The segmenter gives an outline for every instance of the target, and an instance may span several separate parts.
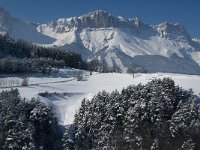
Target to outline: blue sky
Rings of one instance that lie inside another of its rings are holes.
[[[192,37],[200,38],[200,0],[0,0],[0,6],[6,8],[12,15],[27,21],[43,23],[63,17],[67,17],[78,16],[98,9],[105,10],[109,12],[114,15],[123,16],[127,18],[138,17],[146,23],[151,24],[158,24],[165,21],[173,23],[179,23],[184,25]]]

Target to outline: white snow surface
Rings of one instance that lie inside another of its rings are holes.
[[[49,36],[53,38],[57,39],[57,41],[51,44],[47,44],[44,46],[51,46],[55,45],[59,47],[68,44],[75,42],[78,35],[79,36],[80,36],[81,41],[84,46],[92,52],[95,53],[103,49],[107,49],[107,51],[112,50],[117,48],[119,49],[125,54],[132,57],[139,55],[159,55],[167,57],[171,56],[172,54],[176,54],[180,57],[184,57],[182,53],[179,51],[182,49],[192,49],[192,48],[189,44],[184,41],[178,41],[172,40],[157,36],[152,36],[148,39],[146,39],[142,37],[138,37],[131,29],[109,28],[90,28],[82,29],[82,31],[77,35],[75,33],[77,29],[76,28],[70,29],[66,28],[63,32],[59,32],[45,24],[38,26],[38,31],[45,35]]]
[[[63,31],[64,33],[57,32],[53,32],[51,28],[45,24],[42,25],[37,27],[37,31],[42,33],[43,34],[52,38],[56,39],[57,40],[52,43],[48,44],[39,44],[39,45],[48,47],[57,46],[62,46],[66,44],[69,44],[76,41],[76,37],[75,34],[76,28],[72,29],[68,29],[68,28]]]
[[[48,36],[46,36],[38,32],[31,24],[32,23],[28,23],[12,16],[4,9],[0,7],[0,34],[4,35],[4,34],[8,33],[12,38],[19,39],[27,40],[29,42],[40,44],[47,44],[51,43],[55,41],[55,39]]]
[[[90,50],[94,52],[95,52],[102,49],[107,48],[107,50],[110,50],[114,48],[117,48],[122,50],[122,52],[129,56],[133,57],[139,55],[159,55],[163,56],[168,57],[172,54],[176,53],[179,57],[183,57],[182,53],[178,50],[184,48],[188,49],[192,47],[188,44],[184,42],[179,42],[156,36],[152,36],[151,39],[143,39],[136,36],[131,29],[126,29],[112,28],[106,29],[108,28],[101,28],[99,29],[83,29],[83,30],[80,34],[80,36],[84,46]]]
[[[185,89],[190,89],[191,87],[194,91],[194,93],[198,95],[200,92],[200,76],[195,75],[173,74],[165,73],[143,74],[135,74],[134,80],[131,74],[108,73],[103,73],[101,74],[97,73],[88,77],[88,81],[78,81],[73,77],[66,78],[62,77],[50,77],[46,76],[40,77],[41,76],[30,77],[29,82],[29,87],[18,87],[21,95],[23,97],[30,99],[33,97],[39,97],[42,101],[48,105],[52,106],[59,120],[59,124],[63,125],[67,125],[73,123],[74,115],[80,106],[82,99],[85,98],[90,99],[100,91],[104,91],[111,92],[117,89],[117,90],[121,91],[125,87],[132,84],[136,85],[140,83],[144,84],[156,78],[160,78],[169,77],[175,80],[176,85],[179,85]],[[43,97],[38,94],[46,92],[51,93],[51,96]],[[88,71],[83,73],[88,75]],[[0,90],[6,90],[5,89]]]
[[[169,39],[165,37],[161,37],[157,35],[149,35],[148,37],[144,37],[147,36],[142,34],[137,34],[134,30],[127,28],[116,28],[112,27],[108,28],[87,28],[79,30],[76,28],[69,28],[62,25],[58,26],[54,28],[48,25],[44,24],[39,26],[38,27],[38,31],[45,35],[56,39],[56,41],[51,44],[43,44],[43,46],[50,47],[54,46],[59,47],[63,47],[65,50],[65,46],[70,44],[77,43],[81,44],[85,48],[90,51],[93,55],[87,57],[88,61],[89,60],[96,57],[97,58],[105,59],[109,67],[114,67],[112,66],[117,65],[121,70],[125,72],[127,68],[131,66],[125,63],[127,59],[133,58],[136,56],[146,56],[150,55],[155,56],[162,56],[168,58],[175,54],[180,58],[188,59],[189,57],[200,66],[199,58],[200,60],[199,51],[196,51],[194,47],[190,45],[190,43],[185,41],[179,40]],[[81,48],[78,50],[80,54],[85,53]],[[146,35],[147,34],[152,34],[147,31]],[[117,52],[120,50],[121,54]],[[58,32],[62,29],[62,32]]]

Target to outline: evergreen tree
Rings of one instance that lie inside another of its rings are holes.
[[[58,139],[57,128],[57,122],[51,109],[43,104],[38,100],[32,99],[31,101],[27,101],[19,96],[18,90],[13,90],[9,91],[4,91],[0,93],[0,150],[36,150],[40,149],[53,150],[58,148],[54,145]]]
[[[123,149],[126,150],[136,150],[147,149],[156,150],[160,149],[164,150],[191,149],[197,150],[200,149],[200,145],[199,141],[200,137],[200,107],[199,98],[194,95],[192,91],[187,91],[175,85],[174,81],[168,78],[161,79],[155,79],[145,85],[130,86],[122,90],[122,92],[115,91],[109,94],[104,91],[99,93],[93,97],[91,101],[83,100],[79,111],[76,113],[74,123],[74,132],[72,133],[66,132],[64,140],[65,144],[69,147],[72,145],[77,150],[87,149],[88,150],[92,149],[119,150]]]

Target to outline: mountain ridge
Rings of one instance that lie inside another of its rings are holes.
[[[92,12],[82,15],[78,17],[65,18],[61,18],[56,21],[51,22],[43,25],[49,25],[50,27],[61,26],[63,29],[66,28],[112,28],[110,27],[117,28],[121,28],[119,27],[126,28],[132,28],[138,31],[138,29],[146,27],[147,28],[151,28],[158,32],[157,33],[158,35],[159,33],[161,37],[170,37],[169,33],[173,32],[178,31],[189,40],[191,40],[191,38],[184,26],[180,24],[176,23],[163,22],[157,25],[150,25],[146,24],[140,19],[136,17],[135,17],[131,19],[127,19],[123,17],[119,16],[114,16],[107,12],[102,10],[99,10]],[[56,31],[60,33],[60,30]]]
[[[113,15],[105,11],[98,10],[77,17],[65,18],[61,18],[56,21],[44,24],[34,24],[32,27],[36,28],[38,33],[46,37],[53,39],[54,41],[48,43],[42,42],[38,43],[38,45],[49,47],[55,47],[75,51],[79,53],[88,61],[95,59],[106,62],[110,68],[117,66],[124,72],[129,68],[133,66],[138,66],[149,72],[154,72],[158,71],[163,72],[173,72],[195,74],[200,74],[200,42],[191,38],[184,26],[174,22],[174,24],[166,22],[156,25],[148,25],[138,18],[127,19],[123,17]],[[149,64],[156,65],[151,67]]]

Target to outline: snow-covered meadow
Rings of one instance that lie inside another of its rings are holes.
[[[22,97],[30,99],[33,97],[39,97],[42,101],[51,106],[52,106],[59,120],[59,124],[64,125],[71,124],[73,121],[73,117],[75,113],[78,109],[80,105],[83,98],[87,98],[90,99],[96,94],[100,91],[104,91],[111,92],[115,90],[122,90],[122,88],[132,84],[136,85],[140,83],[144,84],[151,80],[156,78],[160,78],[169,77],[175,80],[176,85],[179,85],[185,89],[189,89],[192,88],[197,96],[200,92],[200,76],[195,75],[175,74],[165,73],[143,74],[135,74],[134,79],[131,74],[109,73],[98,73],[91,75],[87,72],[83,73],[89,76],[87,81],[77,81],[75,77],[79,72],[73,72],[70,76],[66,78],[65,73],[69,75],[69,71],[65,72],[61,72],[64,73],[60,76],[33,76],[29,78],[29,85],[26,87],[20,87],[22,86],[17,87]],[[9,88],[4,88],[0,90],[5,90]]]

